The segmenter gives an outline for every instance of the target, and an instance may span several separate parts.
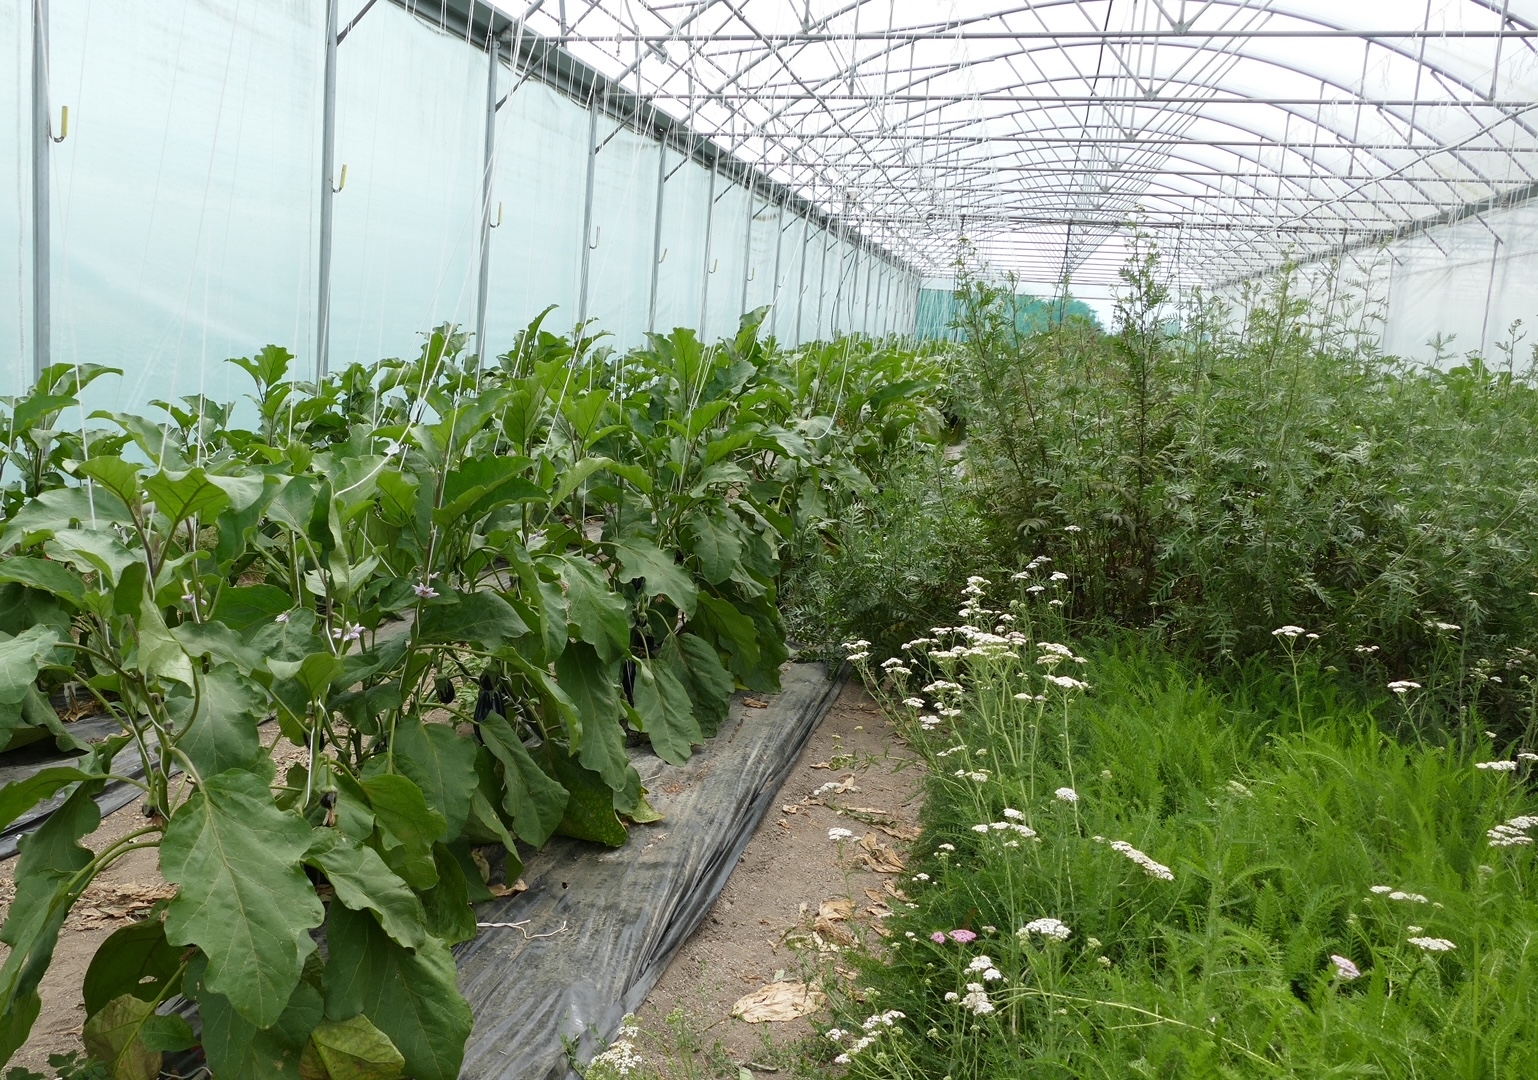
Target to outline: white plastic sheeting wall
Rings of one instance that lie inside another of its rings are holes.
[[[62,105],[70,107],[69,136],[49,150],[53,361],[120,366],[126,375],[95,384],[89,406],[133,407],[192,393],[231,401],[250,390],[248,377],[222,360],[278,342],[299,356],[299,375],[315,364],[325,3],[295,0],[51,0],[48,97],[55,125]],[[492,177],[486,350],[500,353],[542,308],[557,305],[546,327],[568,330],[584,311],[622,347],[640,343],[649,329],[695,326],[708,340],[733,332],[743,310],[771,303],[771,332],[791,343],[839,333],[911,330],[918,282],[908,271],[685,156],[501,64]],[[391,3],[373,5],[338,49],[335,162],[348,175],[334,202],[329,369],[417,351],[422,332],[447,321],[473,329],[478,293],[488,55]],[[0,394],[21,393],[32,382],[31,0],[0,4]],[[865,281],[878,270],[895,284],[886,296],[864,300]],[[343,0],[340,26],[359,12],[362,0]],[[586,214],[591,145],[592,207]]]
[[[1519,370],[1527,368],[1538,340],[1538,200],[1515,206],[1487,210],[1392,241],[1298,267],[1295,287],[1312,302],[1314,317],[1332,329],[1373,341],[1385,355],[1446,367],[1460,363],[1472,352],[1494,365],[1505,365],[1509,348]],[[1220,290],[1233,305],[1236,317],[1243,316],[1246,301],[1242,284]],[[1265,288],[1264,280],[1250,283]]]

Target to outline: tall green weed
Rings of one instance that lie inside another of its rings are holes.
[[[1530,833],[1538,824],[1523,773],[1532,763],[1480,736],[1468,744],[1403,744],[1385,734],[1393,709],[1344,700],[1335,681],[1305,657],[1294,680],[1270,667],[1219,685],[1141,643],[1085,659],[1061,641],[1061,622],[1031,586],[1048,580],[1041,565],[1007,604],[985,607],[999,591],[974,578],[961,629],[943,629],[878,667],[863,646],[851,656],[930,767],[923,831],[902,887],[912,903],[894,905],[882,959],[869,959],[833,1035],[856,1077],[1247,1077],[1335,1075],[1509,1077],[1529,1075],[1538,1037],[1538,911]],[[941,676],[920,687],[912,656],[924,654]]]
[[[1538,628],[1538,386],[1532,366],[1518,366],[1516,334],[1495,365],[1474,354],[1446,371],[1385,358],[1335,313],[1304,295],[1296,277],[1283,275],[1251,295],[1243,319],[1210,297],[1173,303],[1155,249],[1146,247],[1127,267],[1113,333],[1073,319],[1039,334],[1021,334],[1008,316],[1009,290],[972,277],[961,284],[963,342],[956,347],[958,397],[967,422],[969,497],[985,514],[987,544],[999,565],[1016,567],[1042,553],[1075,574],[1070,612],[1093,625],[1151,628],[1173,644],[1209,658],[1241,659],[1268,651],[1275,627],[1295,623],[1321,635],[1317,649],[1380,687],[1391,678],[1415,678],[1455,710],[1479,700],[1515,725],[1531,718],[1531,649]]]

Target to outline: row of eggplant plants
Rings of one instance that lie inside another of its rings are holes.
[[[656,819],[626,746],[642,738],[662,760],[681,764],[724,718],[734,688],[773,692],[788,651],[776,601],[781,555],[791,543],[814,547],[818,529],[867,488],[883,454],[938,433],[933,362],[898,348],[858,340],[788,352],[760,339],[754,314],[735,338],[707,347],[684,329],[622,355],[592,336],[550,334],[536,319],[507,354],[483,365],[452,327],[432,332],[418,358],[355,366],[317,384],[291,378],[291,355],[276,346],[236,361],[256,382],[252,426],[236,426],[237,408],[197,399],[155,403],[165,419],[102,411],[79,425],[81,391],[110,369],[56,366],[25,397],[4,401],[0,552],[0,745],[49,734],[81,755],[0,790],[0,826],[62,792],[66,801],[19,847],[15,898],[0,933],[0,1059],[25,1043],[41,1006],[38,989],[71,906],[96,876],[129,852],[154,847],[173,898],[102,944],[84,980],[86,1046],[118,1080],[151,1080],[168,1054],[200,1046],[213,1076],[454,1080],[473,1019],[456,986],[450,947],[477,933],[471,902],[489,897],[483,845],[505,848],[508,881],[519,874],[519,842],[537,848],[557,833],[619,846],[630,823]],[[114,780],[143,789],[144,819],[119,839],[94,848],[81,842],[101,823],[96,797]],[[77,744],[48,698],[63,686],[90,696],[123,730],[97,745]],[[202,1037],[166,1006],[178,994],[198,1003]],[[126,752],[143,770],[113,773]]]

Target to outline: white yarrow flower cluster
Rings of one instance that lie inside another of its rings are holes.
[[[1393,693],[1402,696],[1413,690],[1417,690],[1421,688],[1421,684],[1412,680],[1397,680],[1387,684],[1387,689]]]
[[[988,955],[980,955],[972,959],[965,970],[970,974],[980,974],[983,981],[988,982],[1007,981],[1005,976],[996,966],[993,960]]]
[[[855,834],[850,829],[834,827],[828,830],[828,840],[836,842],[846,841],[853,838]]]
[[[1454,951],[1457,947],[1455,943],[1445,938],[1425,937],[1409,937],[1408,942],[1428,952],[1445,952]]]
[[[859,639],[842,643],[842,648],[846,649],[846,659],[852,663],[858,663],[870,659],[869,647],[872,643],[865,639]]]
[[[1071,787],[1060,787],[1054,791],[1054,797],[1059,801],[1070,804],[1076,804],[1080,798],[1077,792]]]
[[[1514,760],[1491,760],[1493,761],[1479,762],[1475,763],[1475,769],[1497,772],[1514,772],[1518,767],[1518,762]]]
[[[1037,935],[1058,941],[1066,941],[1071,935],[1072,931],[1067,925],[1055,918],[1044,917],[1033,920],[1017,931],[1016,936],[1023,942],[1027,942],[1032,935]]]
[[[1495,826],[1486,833],[1491,847],[1524,846],[1532,845],[1534,841],[1526,833],[1538,825],[1538,816],[1522,815],[1513,818],[1502,824]]]
[[[598,1077],[611,1076],[623,1078],[638,1072],[645,1064],[644,1059],[636,1049],[633,1040],[639,1036],[640,1032],[633,1016],[625,1016],[614,1040],[603,1052],[595,1056],[590,1063],[588,1075]]]
[[[1126,841],[1110,841],[1111,849],[1123,855],[1143,869],[1148,876],[1168,881],[1174,881],[1174,874],[1169,867],[1153,859]],[[1105,838],[1097,836],[1092,838],[1097,842],[1106,842]]]
[[[954,776],[980,783],[988,781],[991,775],[988,770],[971,770],[959,769],[954,772]]]
[[[1272,631],[1273,636],[1280,638],[1295,639],[1306,634],[1305,628],[1298,626],[1289,624],[1278,628]]]
[[[1329,958],[1334,970],[1336,977],[1343,981],[1350,981],[1360,978],[1362,973],[1355,963],[1348,958],[1337,954],[1331,954]]]
[[[995,1007],[989,998],[985,985],[979,981],[966,984],[967,993],[961,996],[955,992],[949,992],[944,996],[947,1002],[957,1003],[977,1016],[983,1016],[996,1012]]]

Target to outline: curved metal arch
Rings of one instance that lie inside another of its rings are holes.
[[[1183,42],[1168,44],[1169,49],[1188,49],[1194,56],[1207,52],[1212,54],[1232,57],[1256,64],[1292,72],[1332,87],[1347,98],[1361,98],[1360,92],[1337,78],[1303,67],[1288,65],[1269,55],[1256,55],[1237,50],[1212,51],[1196,44],[1187,45]],[[1416,122],[1413,108],[1406,110],[1401,107],[1374,105],[1374,107],[1430,140],[1439,141],[1442,136],[1427,124]],[[1342,139],[1349,140],[1350,134],[1301,111],[1301,107],[1273,105],[1281,113],[1288,114],[1305,123],[1324,128]],[[993,55],[979,61],[956,64],[951,70],[963,70],[1015,56],[1052,50],[1052,46],[1037,46],[1010,53]],[[1042,79],[1022,81],[1011,85],[999,83],[997,92],[1005,92],[1011,89],[1053,84],[1060,81],[1083,81],[1077,76],[1050,77],[1043,74]],[[1214,90],[1223,89],[1221,79],[1207,82],[1160,76],[1161,86],[1173,85]],[[1473,163],[1460,157],[1460,161],[1480,182],[1484,182],[1493,189],[1498,187],[1485,172]],[[1407,53],[1390,49],[1373,39],[1362,39],[1419,64]],[[1368,151],[1387,168],[1393,168],[1396,164],[1386,159],[1380,151]],[[1245,128],[1258,138],[1275,137],[1275,132],[1262,132],[1253,128]],[[957,99],[938,99],[932,108],[941,108],[954,103]],[[1047,7],[1057,4],[1072,4],[1075,0],[1048,0],[1040,6]],[[831,75],[823,79],[823,84],[840,81],[845,76]],[[1464,89],[1475,89],[1471,83],[1459,80]],[[1432,64],[1421,64],[1428,70],[1441,71]],[[1538,134],[1538,130],[1529,127],[1528,131]],[[880,52],[867,55],[866,61]],[[1341,29],[1333,24],[1330,29]],[[1443,107],[1456,107],[1450,103]],[[1235,96],[1245,96],[1237,91]]]
[[[1025,42],[950,60],[926,57],[905,72],[903,53],[916,62],[925,42],[957,42],[1026,17],[1045,23],[1059,9],[1090,21],[1111,9],[1097,0],[1018,0],[936,23],[895,25],[890,41],[863,36],[838,48],[839,28],[875,5],[868,0],[848,0],[803,26],[806,38],[759,33],[750,0],[704,0],[703,8],[722,17],[700,20],[734,36],[741,25],[757,37],[757,47],[724,51],[693,43],[688,57],[653,62],[638,43],[633,73],[665,99],[684,99],[665,88],[673,71],[695,74],[690,112],[736,149],[750,146],[765,166],[849,210],[916,252],[937,242],[895,223],[931,214],[942,205],[1010,208],[1081,205],[1085,198],[1108,209],[1143,202],[1164,219],[1179,220],[1183,201],[1196,212],[1275,201],[1274,224],[1305,225],[1323,238],[1335,231],[1358,233],[1407,219],[1417,206],[1454,207],[1469,188],[1499,193],[1514,181],[1499,174],[1500,163],[1531,178],[1538,156],[1522,143],[1538,139],[1538,129],[1525,115],[1492,103],[1467,65],[1449,61],[1446,47],[1426,49],[1427,37],[1361,34],[1364,61],[1376,52],[1411,71],[1429,79],[1448,96],[1425,97],[1458,118],[1452,125],[1417,105],[1372,105],[1332,67],[1231,36],[1221,47],[1194,25],[1186,37],[1157,39],[1167,46],[1155,61],[1137,46],[1138,26],[1114,32],[1130,41],[1098,48],[1119,66],[1093,76],[1076,63],[1088,50]],[[825,92],[847,80],[918,93],[954,75],[981,74],[980,83],[1003,93],[1101,80],[1184,91],[1257,98],[1252,86],[1268,70],[1287,72],[1332,89],[1357,107],[1314,112],[1304,105],[1269,102],[1252,114],[1204,111],[1201,101],[1151,102],[1152,115],[1115,103],[1087,103],[1082,121],[1050,104],[955,117],[971,94],[941,89],[928,101],[881,110],[879,93],[843,108]],[[1200,10],[1352,33],[1349,18],[1283,0],[1257,5],[1240,0],[1212,0]],[[970,128],[1002,121],[1021,134],[1061,138],[1057,144],[983,146],[964,138]],[[988,170],[989,162],[1050,170],[1053,194],[1010,192],[1010,179]],[[1099,136],[1085,137],[1086,124],[1121,126],[1136,118],[1164,144],[1142,147],[1134,136],[1099,152]],[[1496,14],[1498,27],[1538,31],[1535,19],[1508,11],[1505,0],[1464,0],[1469,9]],[[1090,183],[1108,156],[1122,156],[1135,180]],[[587,0],[574,29],[602,9],[616,25],[635,25],[605,0]],[[1212,133],[1247,133],[1258,145],[1197,145]],[[1367,109],[1395,137],[1357,138]],[[1228,176],[1163,177],[1158,167],[1174,163]],[[1427,176],[1420,167],[1431,155],[1446,155],[1449,176]],[[755,105],[739,104],[727,95],[738,85],[763,95]],[[1039,62],[1053,53],[1074,58],[1060,75]],[[821,31],[829,48],[799,64]],[[891,199],[895,219],[871,211]],[[1376,185],[1394,206],[1369,199]],[[1496,136],[1502,129],[1518,136],[1516,144]],[[643,9],[664,24],[661,14],[640,0]],[[1538,53],[1530,39],[1520,39],[1527,53]],[[1309,136],[1292,142],[1292,125]]]

